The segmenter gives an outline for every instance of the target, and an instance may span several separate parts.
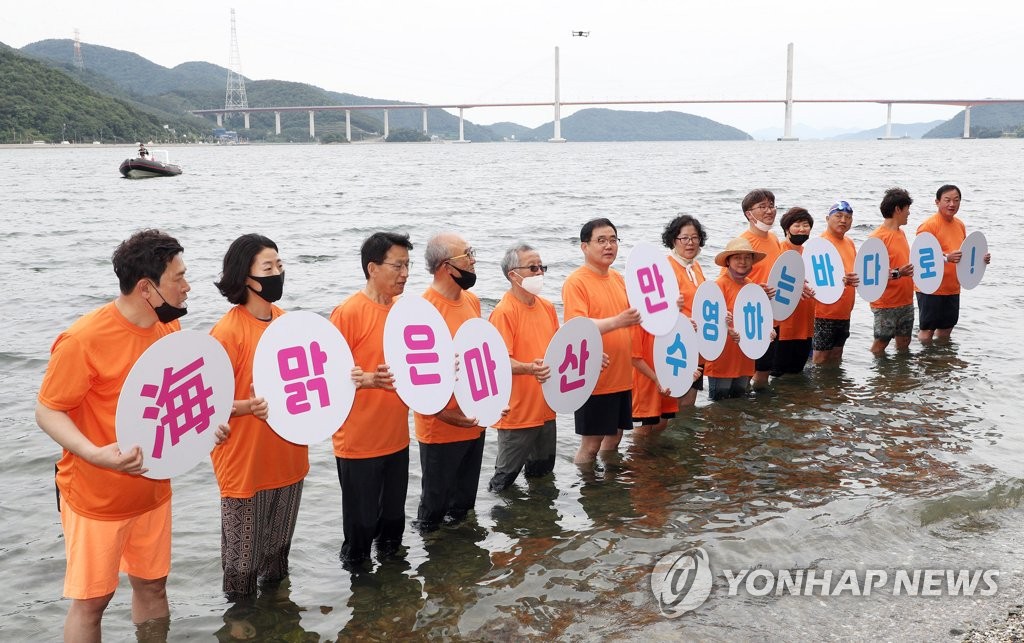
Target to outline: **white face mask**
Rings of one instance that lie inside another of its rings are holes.
[[[753,223],[756,228],[764,232],[768,232],[772,230],[774,223],[765,223],[759,220],[754,219]]]
[[[522,278],[521,282],[521,286],[524,290],[533,295],[539,295],[543,287],[543,274],[534,276]]]

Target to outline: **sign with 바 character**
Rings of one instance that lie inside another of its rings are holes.
[[[768,277],[768,285],[775,288],[775,295],[771,300],[772,311],[775,322],[780,322],[790,317],[798,305],[803,293],[805,278],[805,268],[801,254],[794,250],[787,250],[780,255],[773,265]]]
[[[542,392],[549,407],[557,413],[573,413],[583,405],[595,389],[602,367],[603,341],[597,325],[590,318],[578,317],[567,321],[551,339],[545,352],[544,361],[551,369],[550,378],[542,384]]]
[[[911,247],[911,262],[914,268],[913,281],[921,293],[932,294],[940,287],[944,274],[944,258],[940,243],[934,235],[928,232],[922,232],[917,235]]]
[[[890,270],[888,250],[882,240],[876,237],[868,237],[860,247],[855,258],[854,269],[860,280],[857,290],[858,294],[867,302],[874,302],[884,294],[890,277]]]
[[[464,416],[476,418],[480,426],[491,426],[499,420],[502,412],[510,400],[512,383],[512,372],[508,349],[501,335],[490,322],[478,318],[465,321],[459,328],[454,338],[455,351],[460,357],[460,368],[455,382],[454,395]]]
[[[687,317],[680,315],[675,326],[667,334],[655,337],[653,351],[654,370],[662,387],[668,389],[673,397],[680,397],[689,391],[693,383],[693,375],[698,365],[699,352],[696,332],[693,328],[693,322]]]
[[[627,296],[631,307],[635,308],[640,314],[642,327],[651,334],[657,336],[665,334],[675,325],[678,315],[677,301],[679,296],[679,287],[667,258],[659,248],[651,243],[641,242],[632,249],[626,263],[625,277]]]
[[[841,298],[845,289],[843,279],[845,275],[844,264],[837,248],[829,241],[821,237],[817,237],[804,242],[802,256],[804,262],[806,279],[815,291],[815,299],[824,304],[833,304]]]
[[[443,318],[434,306],[420,296],[403,296],[393,305],[385,322],[384,335],[384,348],[385,358],[395,379],[396,391],[404,403],[416,412],[426,415],[432,415],[443,409],[452,397],[455,384],[455,353],[453,339]]]
[[[355,397],[355,386],[351,379],[354,360],[346,340],[332,323],[320,315],[307,311],[297,311],[278,317],[265,330],[256,348],[253,366],[253,384],[256,395],[266,398],[268,405],[268,424],[282,438],[296,444],[311,445],[327,439],[340,427],[350,412]]]
[[[210,335],[197,331],[179,331],[161,338],[142,354],[129,372],[119,396],[115,417],[115,429],[119,448],[125,453],[137,444],[142,449],[145,477],[158,480],[171,478],[186,472],[208,456],[215,444],[217,427],[229,419],[234,398],[234,376],[230,361],[222,346]]]
[[[697,324],[697,344],[699,352],[706,360],[713,360],[719,357],[724,349],[726,340],[728,336],[728,327],[726,321],[727,305],[721,288],[713,281],[707,280],[698,287],[694,295],[691,309],[693,321]]]
[[[986,268],[984,257],[989,251],[986,237],[981,231],[974,231],[967,236],[961,245],[960,250],[962,256],[960,262],[956,264],[958,279],[962,288],[967,289],[973,289],[980,283],[984,275]]]
[[[733,316],[733,328],[740,335],[739,346],[744,355],[752,359],[758,359],[766,353],[771,343],[771,335],[773,328],[772,306],[763,288],[759,284],[748,283],[741,288],[734,301]]]

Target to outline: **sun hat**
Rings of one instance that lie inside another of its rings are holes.
[[[765,258],[767,254],[754,251],[749,241],[743,237],[737,237],[729,242],[724,250],[719,253],[715,256],[715,263],[722,267],[726,267],[728,259],[731,255],[748,253],[753,255],[753,263],[757,263]]]

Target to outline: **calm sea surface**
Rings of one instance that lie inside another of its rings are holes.
[[[1019,140],[881,142],[389,145],[173,148],[183,176],[134,182],[119,178],[116,167],[132,148],[0,149],[0,229],[2,233],[0,347],[0,588],[0,640],[57,640],[68,604],[61,596],[65,555],[53,490],[53,466],[60,449],[36,427],[32,411],[53,338],[79,316],[116,296],[109,256],[118,242],[140,227],[164,228],[183,242],[192,290],[183,327],[207,331],[229,306],[212,285],[229,242],[244,232],[260,232],[277,241],[288,272],[283,308],[325,313],[363,284],[357,247],[372,230],[395,229],[411,233],[416,263],[406,293],[420,293],[429,285],[421,254],[431,232],[455,228],[478,250],[478,292],[487,314],[508,285],[497,266],[504,248],[521,239],[536,246],[550,267],[544,293],[560,307],[560,282],[581,262],[577,232],[586,219],[606,215],[620,226],[620,270],[634,242],[658,241],[663,224],[680,211],[698,216],[711,233],[701,261],[710,274],[713,255],[744,228],[738,202],[751,187],[771,187],[781,208],[804,205],[816,218],[819,233],[829,204],[840,196],[855,205],[853,240],[860,243],[881,220],[877,207],[885,188],[900,184],[914,195],[909,231],[932,212],[936,186],[951,181],[963,189],[962,219],[987,235],[994,259],[980,287],[963,295],[961,319],[951,344],[878,359],[870,357],[871,313],[859,298],[843,365],[783,379],[755,398],[708,405],[705,395],[657,438],[624,438],[621,461],[596,472],[580,472],[571,462],[577,442],[570,417],[559,417],[559,456],[553,476],[498,496],[486,490],[496,451],[490,430],[475,518],[425,538],[407,531],[408,558],[353,577],[338,562],[341,534],[340,493],[329,443],[310,448],[311,463],[293,546],[290,582],[248,605],[229,609],[220,593],[218,489],[206,462],[174,482],[173,567],[168,585],[172,614],[171,639],[323,640],[419,636],[457,639],[608,638],[956,640],[957,632],[986,624],[1022,600],[1024,446],[1021,425],[1024,290],[1018,276],[1024,237],[1019,211],[1024,144]],[[729,596],[721,570],[762,569],[999,569],[999,592],[993,597],[793,596]],[[717,577],[711,599],[696,611],[674,620],[663,617],[649,587],[651,566],[664,555],[695,546],[706,549]],[[123,581],[103,621],[107,640],[134,640],[127,582]],[[407,515],[414,516],[421,479],[414,441]]]

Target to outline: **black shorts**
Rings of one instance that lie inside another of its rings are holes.
[[[607,436],[616,435],[619,430],[632,430],[632,390],[611,393],[591,396],[579,410],[575,411],[575,433],[582,436]]]
[[[843,320],[820,318],[814,318],[813,350],[818,351],[827,351],[837,348],[843,347],[850,334],[850,319]]]
[[[770,375],[777,377],[786,374],[796,374],[802,372],[811,354],[812,348],[812,338],[779,341],[776,351],[776,359]]]
[[[960,303],[960,295],[937,295],[918,292],[916,294],[919,312],[920,330],[952,329],[958,323]]]
[[[657,424],[664,420],[672,419],[676,417],[676,413],[663,413],[659,416],[643,417],[633,417],[631,422],[645,426],[652,426]]]
[[[766,352],[759,358],[755,362],[755,371],[760,372],[769,371],[773,370],[776,359],[776,354],[778,343],[778,339],[771,341]],[[779,328],[775,326],[774,331],[778,338]]]

